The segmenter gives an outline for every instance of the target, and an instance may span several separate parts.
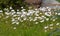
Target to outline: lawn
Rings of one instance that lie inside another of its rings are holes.
[[[12,9],[13,8],[9,8],[13,10],[11,10],[9,12],[8,8],[3,9],[5,10],[3,14],[3,12],[4,11],[0,10],[0,36],[60,36],[60,11],[59,13],[60,9],[54,9],[50,10],[52,9],[47,7],[46,9],[42,8],[38,9],[34,9],[33,11],[33,9],[29,9],[27,12],[26,9],[22,9],[21,11],[17,10],[17,12]],[[46,10],[47,9],[49,10]]]

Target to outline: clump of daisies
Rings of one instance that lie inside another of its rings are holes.
[[[16,12],[13,8],[12,10],[12,7],[8,8],[10,9],[6,8],[3,10],[5,11],[4,14],[7,16],[4,18],[8,19],[6,18],[11,17],[11,21],[13,25],[14,24],[19,25],[21,23],[19,22],[24,23],[26,21],[30,21],[27,23],[32,22],[34,23],[32,24],[37,24],[46,22],[50,21],[53,22],[57,20],[57,19],[56,15],[60,15],[60,12],[56,12],[55,8],[53,9],[49,7],[41,7],[37,9],[38,8],[32,9],[32,7],[29,7],[28,11],[27,9],[24,9],[24,7],[20,7],[22,8],[21,12],[18,8]],[[0,14],[2,13],[3,15],[3,12],[4,11],[0,10]],[[47,26],[45,27],[43,28],[46,29],[49,27]],[[50,26],[53,26],[53,24],[50,24]],[[59,25],[59,23],[55,24],[58,25]],[[52,29],[53,29],[53,27],[49,28]],[[16,29],[16,28],[17,27],[13,28]],[[1,19],[1,15],[0,16]],[[58,10],[59,10],[59,9],[58,8]],[[46,30],[45,31],[46,33]]]

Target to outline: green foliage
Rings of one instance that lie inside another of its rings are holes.
[[[55,0],[59,2],[60,2],[60,0]]]
[[[25,4],[24,0],[0,0],[0,8],[3,9],[7,7],[9,8],[11,5],[13,8],[14,9],[21,9],[22,5],[24,7],[26,7],[26,2]]]

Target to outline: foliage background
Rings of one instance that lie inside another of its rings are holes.
[[[59,2],[60,2],[60,0],[55,0]]]
[[[22,6],[26,8],[26,2],[25,4],[24,0],[0,0],[0,9],[4,9],[4,8],[12,6],[14,10],[15,9],[20,9]]]

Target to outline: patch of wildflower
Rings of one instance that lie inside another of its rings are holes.
[[[26,22],[26,21],[30,21],[28,22],[29,23],[29,22],[33,22],[34,24],[44,23],[46,20],[47,22],[49,21],[52,20],[51,22],[53,22],[56,21],[57,19],[56,19],[57,17],[55,17],[55,15],[60,15],[60,13],[58,13],[53,11],[53,13],[52,13],[51,8],[48,7],[40,7],[39,9],[28,9],[27,12],[26,9],[23,8],[23,7],[21,7],[23,9],[20,11],[17,9],[17,12],[14,9],[12,9],[12,7],[10,7],[10,9],[11,11],[9,11],[9,9],[7,8],[4,9],[5,10],[5,14],[6,16],[4,18],[6,18],[6,19],[9,18],[11,16],[11,22],[12,22],[12,24],[16,24],[16,25],[19,25],[20,22],[24,23],[24,20]],[[49,29],[53,29],[53,23],[48,26],[45,26],[44,29],[48,29],[49,28]],[[0,10],[0,13],[4,11]],[[56,24],[56,25],[59,25],[59,23]],[[13,28],[13,29],[16,29],[16,27]],[[44,31],[46,32],[47,30]],[[0,16],[1,19],[1,16]],[[53,13],[54,13],[54,14]],[[35,23],[34,22],[35,22]],[[52,26],[52,27],[51,26]]]

